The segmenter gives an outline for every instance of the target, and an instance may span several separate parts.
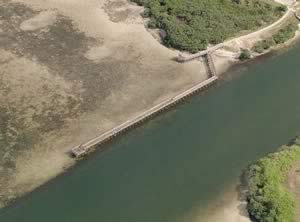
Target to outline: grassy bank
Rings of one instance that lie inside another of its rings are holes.
[[[272,0],[185,0],[132,0],[139,4],[145,6],[144,16],[150,18],[148,25],[151,28],[158,28],[162,29],[167,33],[164,39],[164,43],[169,46],[182,50],[186,50],[194,53],[200,50],[207,48],[208,44],[216,44],[222,42],[226,39],[234,36],[238,33],[245,30],[254,30],[271,23],[278,19],[285,11],[286,7],[276,3]]]
[[[247,195],[248,207],[248,211],[250,216],[253,221],[262,222],[293,222],[295,219],[295,202],[294,198],[284,185],[288,172],[299,159],[300,161],[300,146],[296,144],[289,146],[284,146],[277,152],[269,155],[259,160],[255,163],[249,166],[245,173],[249,190]]]
[[[278,31],[269,38],[268,39],[257,42],[252,49],[252,51],[259,53],[262,53],[272,47],[283,43],[291,39],[296,36],[296,32],[298,29],[298,20],[295,19],[291,20],[291,21]]]

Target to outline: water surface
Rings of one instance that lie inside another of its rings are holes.
[[[296,48],[287,53],[253,66],[238,78],[200,96],[195,96],[186,103],[146,124],[112,143],[104,154],[96,153],[87,160],[82,162],[67,174],[51,182],[14,205],[0,211],[0,222],[100,222],[164,222],[183,221],[183,216],[195,206],[206,208],[215,197],[237,178],[244,167],[250,162],[267,153],[274,150],[280,145],[287,142],[290,138],[300,133],[300,104],[299,100],[300,80],[299,66],[300,48]]]

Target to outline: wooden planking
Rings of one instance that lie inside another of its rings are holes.
[[[72,154],[76,157],[80,157],[84,155],[89,152],[92,147],[98,144],[100,144],[112,138],[122,132],[150,118],[154,115],[159,113],[163,111],[169,107],[179,102],[190,95],[214,83],[218,79],[215,75],[210,78],[200,83],[181,93],[175,96],[160,103],[146,111],[140,114],[133,118],[126,121],[118,126],[111,129],[97,137],[92,139],[85,143],[75,147],[71,149]]]
[[[221,48],[224,47],[224,43],[219,43],[221,44],[218,44],[209,48],[206,50],[204,50],[194,54],[185,56],[181,54],[179,54],[179,56],[175,59],[179,62],[186,62],[196,59],[200,57],[205,56],[208,54]]]
[[[208,53],[206,56],[206,65],[207,63],[209,77],[215,76],[217,75],[215,66],[213,60],[212,55],[211,57],[211,53]]]

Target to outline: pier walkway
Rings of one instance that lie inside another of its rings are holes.
[[[175,59],[179,62],[186,62],[202,57],[215,51],[218,49],[222,48],[224,45],[224,43],[219,43],[221,44],[218,44],[207,49],[194,54],[188,55],[184,56],[186,55],[179,54],[177,58]]]
[[[209,53],[204,57],[205,61],[205,65],[206,63],[209,78],[215,76],[217,76],[217,74],[215,66],[211,53]]]
[[[131,119],[123,123],[118,126],[111,129],[97,137],[85,143],[75,147],[71,149],[71,153],[76,157],[80,157],[86,154],[96,145],[100,144],[109,140],[116,136],[122,132],[129,129],[159,113],[181,101],[182,100],[198,91],[203,89],[216,82],[218,77],[214,75],[206,80],[175,96],[160,103],[146,111]]]

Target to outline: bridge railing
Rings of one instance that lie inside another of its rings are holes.
[[[214,76],[210,78],[177,95],[160,103],[135,117],[126,121],[123,123],[111,129],[97,137],[94,138],[85,143],[75,147],[71,149],[72,154],[76,157],[80,157],[84,155],[89,152],[90,148],[94,146],[110,139],[116,135],[129,128],[145,120],[159,112],[164,109],[169,107],[173,104],[175,104],[181,100],[199,90],[204,87],[208,86],[214,82],[218,79],[216,76]]]

